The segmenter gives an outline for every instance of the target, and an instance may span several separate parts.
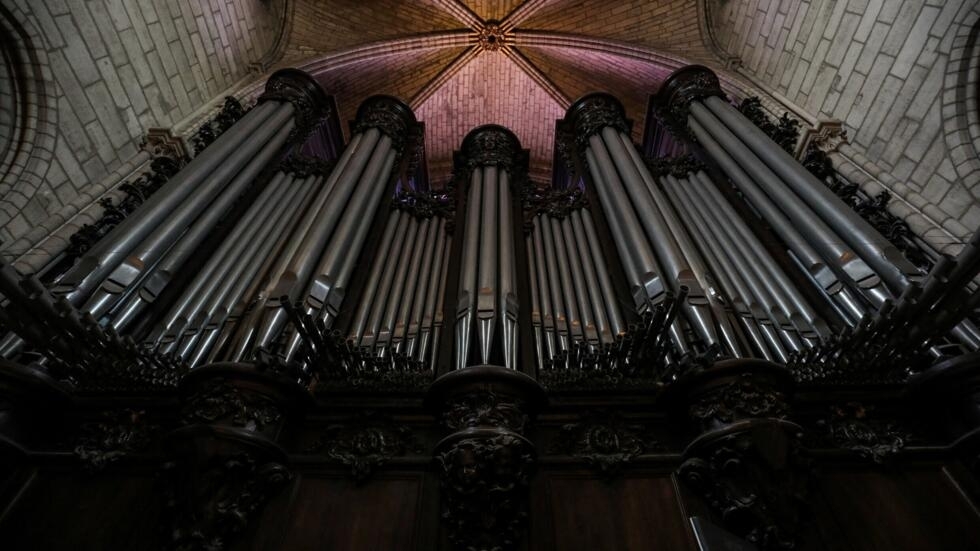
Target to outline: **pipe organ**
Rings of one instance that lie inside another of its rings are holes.
[[[957,258],[939,256],[929,272],[908,262],[896,247],[727,100],[713,72],[694,65],[672,74],[652,99],[645,146],[635,145],[623,104],[607,93],[590,94],[573,103],[556,127],[555,174],[549,186],[528,181],[528,156],[514,132],[495,124],[475,128],[460,142],[450,183],[430,186],[424,158],[423,123],[397,98],[373,95],[361,104],[344,145],[330,100],[312,77],[292,68],[273,73],[257,103],[67,269],[64,259],[45,281],[0,263],[0,435],[0,462],[7,442],[69,422],[56,412],[77,412],[90,422],[107,411],[127,420],[97,441],[118,446],[104,457],[137,453],[132,425],[147,411],[167,434],[148,456],[162,461],[169,548],[190,549],[236,539],[248,521],[264,519],[254,533],[304,548],[299,520],[323,516],[304,507],[344,496],[324,508],[371,542],[385,534],[361,528],[348,511],[369,508],[362,485],[376,468],[399,474],[370,483],[399,489],[377,493],[416,515],[418,549],[515,549],[531,515],[530,549],[577,529],[554,510],[591,510],[595,494],[625,510],[639,507],[678,517],[677,548],[721,549],[736,541],[765,551],[792,548],[802,532],[797,517],[809,446],[833,454],[799,436],[840,420],[813,422],[828,410],[842,412],[838,396],[860,394],[892,414],[897,393],[942,418],[951,445],[926,444],[928,460],[954,463],[980,449],[977,398],[979,233]],[[568,488],[568,472],[596,467],[606,479],[635,462],[642,465],[630,476],[660,476],[658,491],[609,485],[581,496]],[[340,487],[320,476],[341,462],[359,484]],[[11,472],[33,468],[29,443],[14,448]],[[872,429],[851,423],[829,437],[859,439]],[[551,486],[529,501],[535,467]],[[296,514],[261,515],[271,502]],[[860,442],[852,447],[881,456],[883,447]],[[440,507],[445,525],[421,517]],[[550,505],[552,490],[574,496]],[[420,419],[436,415],[441,433]]]

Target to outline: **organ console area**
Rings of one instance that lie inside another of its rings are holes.
[[[7,549],[554,549],[774,550],[979,548],[980,332],[977,327],[980,233],[956,257],[890,238],[836,192],[830,175],[815,173],[752,121],[705,66],[677,70],[654,94],[643,134],[636,134],[618,98],[592,93],[574,102],[556,126],[555,176],[548,186],[528,179],[528,155],[515,132],[494,123],[473,128],[457,147],[451,181],[432,184],[425,168],[424,122],[397,97],[372,96],[345,122],[315,79],[296,69],[281,69],[217,137],[191,158],[172,159],[173,173],[142,176],[156,183],[134,210],[39,267],[14,260],[0,264],[0,511],[0,547]]]

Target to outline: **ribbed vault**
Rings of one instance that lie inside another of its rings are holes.
[[[345,124],[361,101],[371,94],[392,94],[408,102],[426,125],[428,165],[433,183],[445,182],[451,174],[452,154],[468,130],[480,124],[497,123],[512,129],[531,152],[531,177],[542,182],[550,180],[555,122],[574,99],[590,91],[610,91],[623,101],[634,124],[634,138],[641,136],[648,98],[672,70],[690,62],[714,63],[699,23],[698,2],[687,0],[628,1],[612,4],[599,0],[427,0],[407,3],[395,0],[322,2],[317,0],[298,0],[294,5],[282,65],[300,66],[316,75],[328,93],[335,95]]]

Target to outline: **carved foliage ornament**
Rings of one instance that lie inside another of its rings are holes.
[[[662,176],[671,175],[677,178],[683,178],[693,173],[696,173],[706,168],[704,164],[692,155],[685,155],[680,157],[663,157],[653,158],[645,157],[644,161],[653,176]]]
[[[229,96],[224,99],[224,103],[218,113],[199,127],[191,139],[195,155],[199,154],[245,115],[247,111],[236,97]]]
[[[336,160],[326,160],[316,157],[301,155],[291,155],[280,161],[278,169],[283,172],[289,173],[298,178],[305,178],[312,175],[323,176],[328,176],[336,164]]]
[[[181,421],[186,424],[202,423],[207,424],[230,424],[252,430],[259,430],[268,425],[278,422],[282,417],[282,411],[278,404],[270,398],[256,393],[243,392],[238,388],[222,380],[213,380],[206,383],[192,395],[182,410]]]
[[[474,391],[469,393],[456,395],[447,399],[442,421],[446,427],[455,431],[471,428],[486,427],[495,427],[509,430],[517,433],[521,433],[528,421],[528,417],[523,411],[524,405],[520,400],[500,395],[490,391]]]
[[[889,457],[900,452],[911,437],[909,433],[902,430],[893,422],[869,419],[867,414],[871,408],[866,408],[859,403],[854,402],[832,407],[829,419],[819,421],[817,425],[824,429],[826,438],[835,445],[881,464]]]
[[[602,474],[611,477],[619,473],[624,466],[641,454],[660,447],[659,442],[653,438],[648,428],[641,424],[629,424],[617,414],[592,414],[581,422],[567,424],[563,426],[554,447],[554,451],[584,460]]]
[[[582,99],[577,105],[574,121],[574,131],[576,143],[581,151],[588,147],[589,138],[593,135],[599,133],[604,127],[611,127],[623,133],[629,133],[629,126],[625,118],[621,104],[609,95],[597,94]]]
[[[160,476],[171,526],[169,548],[178,551],[217,551],[226,549],[231,539],[245,530],[250,519],[293,477],[287,467],[277,461],[261,461],[244,452],[232,456],[217,459],[201,472],[193,474],[181,469],[176,463],[166,463]]]
[[[420,454],[422,450],[408,427],[394,424],[391,420],[374,416],[367,416],[347,423],[328,426],[318,438],[307,448],[308,452],[321,452],[329,458],[350,467],[352,476],[360,483],[369,478],[376,468],[388,462],[391,458],[402,456],[409,452]]]
[[[689,409],[690,416],[705,425],[715,422],[730,423],[742,418],[783,418],[788,410],[784,393],[768,382],[757,377],[750,373],[743,373],[734,380],[725,384],[714,387],[697,397]]]
[[[360,107],[352,130],[353,134],[361,133],[371,128],[376,128],[391,139],[393,149],[401,155],[407,138],[415,125],[414,115],[406,106],[395,99],[385,96],[374,96],[366,100]]]
[[[528,191],[523,201],[523,208],[528,216],[533,217],[540,213],[558,219],[563,219],[572,212],[588,206],[588,201],[582,189],[578,187],[572,187],[564,189],[550,188],[542,188],[535,186],[528,186],[533,188]]]
[[[74,453],[83,463],[86,469],[92,472],[100,471],[130,454],[147,448],[160,429],[158,425],[147,423],[144,411],[124,410],[103,412],[101,421],[86,422],[81,425],[74,449]]]
[[[774,123],[766,113],[759,98],[753,96],[742,101],[738,107],[739,111],[762,131],[787,152],[793,154],[800,135],[800,122],[790,118],[786,112]]]
[[[705,67],[690,66],[676,73],[669,79],[658,96],[658,106],[657,111],[658,117],[676,137],[692,140],[687,125],[691,102],[702,100],[708,97],[715,96],[724,97],[717,76]]]
[[[456,549],[471,551],[500,551],[516,549],[527,517],[526,496],[528,481],[534,466],[533,453],[527,441],[516,435],[503,433],[496,437],[461,439],[435,456],[442,475],[444,494],[443,519],[450,525],[449,538]]]
[[[464,141],[462,153],[465,169],[465,175],[467,176],[478,166],[496,166],[509,172],[512,178],[517,175],[517,171],[522,155],[519,144],[511,133],[502,128],[490,127],[485,127],[469,134]]]
[[[410,189],[405,189],[396,195],[393,202],[394,207],[409,213],[418,219],[428,219],[437,216],[449,220],[454,218],[455,207],[451,195],[443,190],[423,191],[417,191]]]
[[[307,75],[303,71],[287,69],[275,72],[267,82],[263,94],[259,97],[258,102],[271,101],[291,102],[294,107],[294,119],[297,123],[297,128],[302,127],[308,130],[317,124],[325,117],[331,115],[325,95],[320,87]]]

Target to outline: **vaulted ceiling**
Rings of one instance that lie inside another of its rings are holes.
[[[281,65],[299,66],[315,75],[328,93],[336,97],[343,121],[351,120],[359,103],[372,94],[391,94],[408,102],[426,127],[426,144],[431,180],[437,184],[449,179],[453,153],[469,130],[481,124],[496,123],[512,129],[531,154],[531,178],[541,182],[550,181],[555,122],[573,100],[591,91],[609,91],[622,100],[634,125],[634,138],[638,139],[644,123],[647,99],[673,69],[690,62],[715,62],[702,34],[699,16],[699,0],[425,0],[296,0],[292,5]]]

